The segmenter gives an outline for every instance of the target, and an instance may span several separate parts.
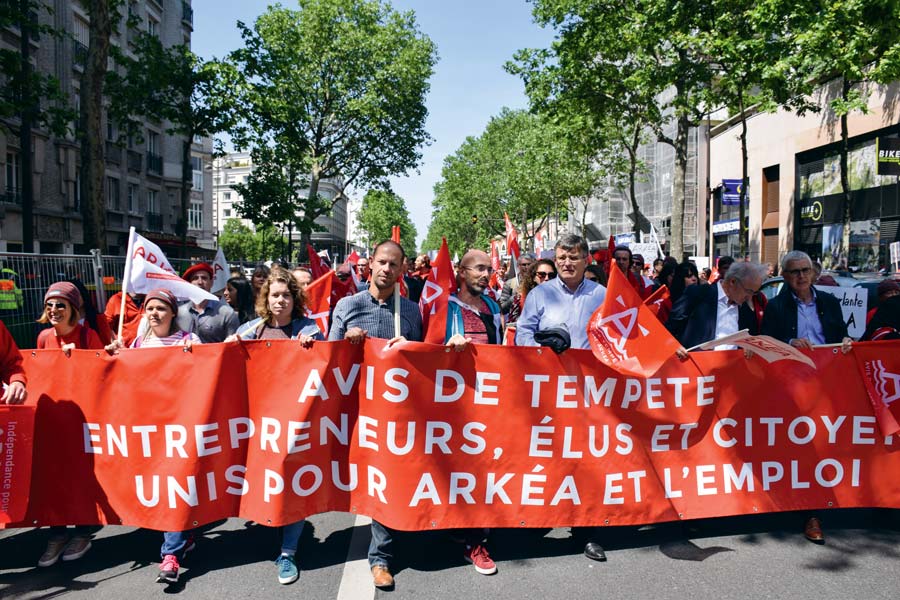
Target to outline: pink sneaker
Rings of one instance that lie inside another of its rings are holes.
[[[165,555],[160,566],[160,572],[156,580],[159,583],[171,584],[178,582],[179,563],[177,559],[174,555]]]
[[[483,545],[479,544],[474,546],[465,545],[464,559],[473,564],[474,567],[477,572],[484,575],[491,575],[497,573],[497,568],[494,562],[490,557],[486,548]]]

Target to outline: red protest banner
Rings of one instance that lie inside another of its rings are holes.
[[[179,348],[127,350],[116,358],[75,350],[71,358],[50,349],[26,357],[30,404],[37,407],[29,508],[22,525],[109,522],[175,531],[232,515],[276,525],[331,509],[367,514],[397,529],[635,524],[752,513],[836,507],[900,507],[900,482],[884,475],[900,468],[899,442],[881,434],[853,353],[877,356],[880,382],[900,379],[900,343],[857,344],[848,356],[824,347],[811,353],[816,369],[789,360],[769,364],[736,351],[694,353],[689,362],[667,361],[652,378],[630,377],[598,364],[590,352],[572,349],[559,356],[542,348],[475,346],[459,354],[434,345],[410,343],[387,349],[384,340],[368,340],[364,345],[316,342],[310,350],[288,340],[195,346],[192,353]]]
[[[34,406],[0,405],[0,524],[23,520],[28,503],[31,472],[34,423]]]

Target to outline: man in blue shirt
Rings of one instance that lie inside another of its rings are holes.
[[[584,278],[589,251],[586,242],[579,236],[570,234],[562,237],[557,243],[554,250],[558,277],[534,288],[527,295],[522,313],[517,322],[516,344],[520,346],[538,346],[534,335],[540,331],[555,328],[566,328],[570,338],[570,347],[588,349],[589,343],[586,330],[591,316],[604,301],[606,290],[604,286]],[[605,562],[606,556],[602,546],[591,536],[592,528],[573,528],[573,536],[586,542],[584,552],[589,559]]]
[[[422,323],[418,305],[405,298],[400,298],[400,332],[397,336],[394,317],[395,304],[394,297],[395,284],[403,274],[405,255],[403,248],[393,241],[384,241],[375,248],[370,261],[371,275],[368,289],[338,301],[334,309],[328,340],[333,341],[348,339],[352,343],[361,343],[367,337],[390,339],[389,345],[402,340],[422,341]],[[369,548],[368,556],[374,584],[377,588],[390,589],[394,584],[389,563],[393,558],[393,531],[373,519],[371,527],[372,538]]]
[[[586,242],[579,236],[570,234],[562,237],[555,246],[555,261],[558,273],[557,278],[536,287],[528,293],[522,313],[517,322],[516,346],[538,346],[533,336],[540,330],[563,327],[568,331],[572,348],[590,348],[586,329],[591,316],[603,302],[606,291],[605,287],[583,277],[587,266],[588,248]]]

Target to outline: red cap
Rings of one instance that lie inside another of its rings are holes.
[[[183,275],[183,279],[190,281],[192,276],[198,272],[204,271],[208,273],[212,279],[214,275],[213,267],[207,263],[203,262],[193,265],[186,270]]]

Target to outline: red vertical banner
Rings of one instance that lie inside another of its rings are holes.
[[[28,504],[30,492],[35,411],[34,406],[14,406],[0,405],[0,524],[20,521],[24,518]]]
[[[432,274],[424,283],[422,294],[420,298],[420,310],[422,314],[423,326],[423,341],[436,344],[444,344],[447,324],[448,302],[451,294],[456,291],[456,281],[445,237],[432,267]]]

